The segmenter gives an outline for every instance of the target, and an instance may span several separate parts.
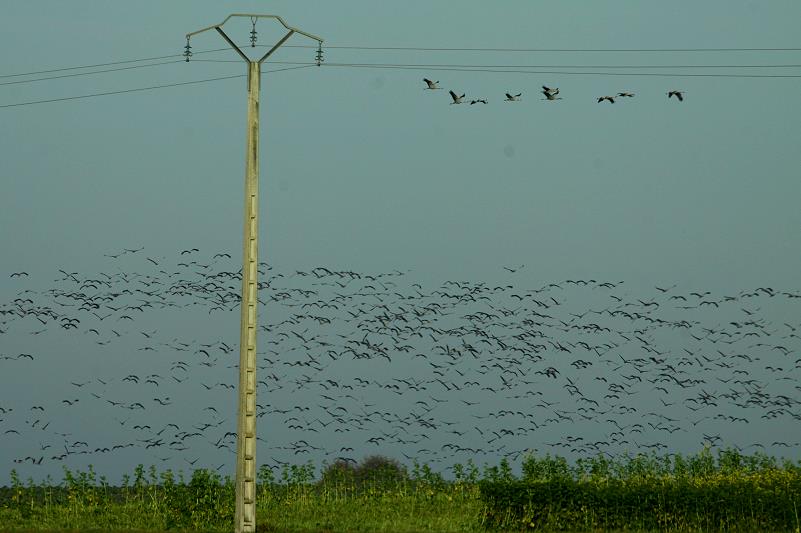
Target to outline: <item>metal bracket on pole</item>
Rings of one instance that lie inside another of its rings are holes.
[[[285,36],[266,53],[258,62],[261,63],[275,51],[295,33],[294,30],[290,30]]]
[[[323,39],[311,34],[290,26],[286,24],[284,20],[280,16],[274,15],[243,14],[242,14],[232,14],[220,23],[186,34],[187,38],[203,32],[223,26],[228,20],[234,17],[245,17],[258,19],[259,18],[272,18],[277,20],[287,29],[322,43]]]
[[[256,529],[256,400],[256,352],[258,292],[258,188],[259,166],[258,152],[259,140],[259,103],[261,63],[266,59],[295,33],[317,40],[321,45],[322,39],[287,25],[280,17],[273,15],[233,14],[218,24],[187,34],[187,48],[191,36],[213,29],[217,31],[248,64],[248,105],[246,154],[244,226],[241,312],[240,331],[240,357],[237,426],[236,492],[235,533],[253,533]],[[251,60],[228,36],[222,29],[223,24],[233,17],[249,17],[253,25],[250,42],[255,45],[255,21],[259,18],[272,18],[278,20],[289,32],[258,60]]]

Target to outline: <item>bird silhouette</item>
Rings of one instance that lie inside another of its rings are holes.
[[[546,87],[542,92],[546,99],[546,100],[551,101],[562,99],[561,97],[557,97],[558,93],[559,95],[559,90],[557,89],[553,92],[549,91]]]
[[[460,96],[458,96],[455,92],[451,90],[449,93],[452,98],[452,100],[451,105],[455,104],[459,104],[463,103],[462,101],[465,96],[465,93]]]

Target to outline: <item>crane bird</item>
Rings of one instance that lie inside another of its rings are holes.
[[[683,101],[683,91],[682,91],[673,90],[669,92],[667,93],[669,100],[672,96],[676,96],[676,97],[679,101]]]
[[[634,93],[624,92],[619,92],[618,94],[617,92],[617,97],[633,97],[634,95]]]
[[[602,96],[597,99],[597,102],[600,103],[605,100],[606,100],[613,104],[615,103],[614,97],[610,96]]]
[[[465,96],[465,93],[460,96],[457,95],[454,91],[450,90],[449,93],[451,96],[453,100],[453,102],[451,102],[451,105],[455,104],[459,104],[463,103],[462,101]]]
[[[554,95],[559,94],[559,88],[552,89],[546,86],[542,86],[544,94],[545,93],[549,93],[554,94]]]
[[[515,95],[511,95],[510,93],[506,93],[505,96],[506,96],[506,100],[504,101],[519,101],[522,94],[523,93],[519,93]]]
[[[553,93],[545,90],[542,91],[547,100],[551,101],[555,100],[562,99],[561,97],[557,97],[558,91]]]
[[[424,78],[423,80],[427,85],[427,87],[423,89],[434,90],[435,90],[442,89],[436,85],[440,82],[438,81],[434,81]]]
[[[486,104],[488,103],[486,99],[477,99],[475,100],[471,100],[470,105],[473,105],[477,103],[481,103]]]

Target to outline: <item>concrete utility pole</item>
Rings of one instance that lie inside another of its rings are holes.
[[[235,533],[250,533],[256,530],[256,384],[256,348],[258,293],[258,177],[259,103],[261,63],[294,34],[298,33],[318,41],[318,67],[321,60],[321,49],[322,39],[287,25],[278,15],[231,14],[221,23],[188,34],[185,56],[188,62],[191,55],[189,41],[192,36],[214,28],[248,64],[247,128],[242,288],[240,336],[240,355],[237,427],[236,492]],[[253,27],[250,35],[251,45],[255,48],[256,36],[255,23],[258,18],[272,18],[278,20],[289,32],[257,61],[249,59],[221,28],[232,17],[250,17]]]

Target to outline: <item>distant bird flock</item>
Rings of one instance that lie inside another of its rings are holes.
[[[354,454],[376,451],[432,463],[463,458],[515,457],[534,448],[609,455],[627,450],[667,449],[667,435],[678,432],[686,442],[797,449],[799,435],[787,429],[801,421],[801,307],[801,293],[766,286],[723,294],[664,285],[631,297],[623,280],[568,279],[532,287],[536,274],[521,264],[498,267],[502,282],[450,280],[428,287],[400,271],[373,274],[323,267],[281,273],[260,262],[259,298],[268,309],[260,318],[258,418],[265,417],[260,448],[264,462],[275,465],[301,456],[354,461]],[[57,462],[91,462],[108,453],[117,461],[142,461],[141,456],[194,465],[235,451],[236,322],[242,271],[230,252],[203,253],[197,248],[178,249],[170,259],[133,248],[109,255],[102,272],[82,273],[63,267],[55,280],[18,267],[0,275],[8,301],[0,301],[0,419],[3,458],[36,469]],[[75,422],[89,416],[95,421],[90,430]],[[182,334],[181,323],[196,325]]]
[[[631,98],[635,96],[635,93],[622,91],[613,96],[609,95],[597,97],[597,103],[607,102],[614,104],[617,98]],[[552,88],[543,85],[541,93],[545,97],[541,100],[550,101],[561,100],[559,88]],[[451,105],[466,103],[466,93],[460,95],[450,89],[449,93],[452,100]],[[423,78],[423,81],[426,85],[425,90],[440,90],[439,81],[433,81],[427,78]],[[684,98],[684,91],[676,90],[672,90],[667,93],[668,100],[674,97],[679,101],[682,102]],[[521,101],[522,93],[513,94],[506,92],[504,101],[509,102],[517,102]],[[469,100],[471,106],[477,103],[487,104],[488,100],[485,98],[473,98]]]

